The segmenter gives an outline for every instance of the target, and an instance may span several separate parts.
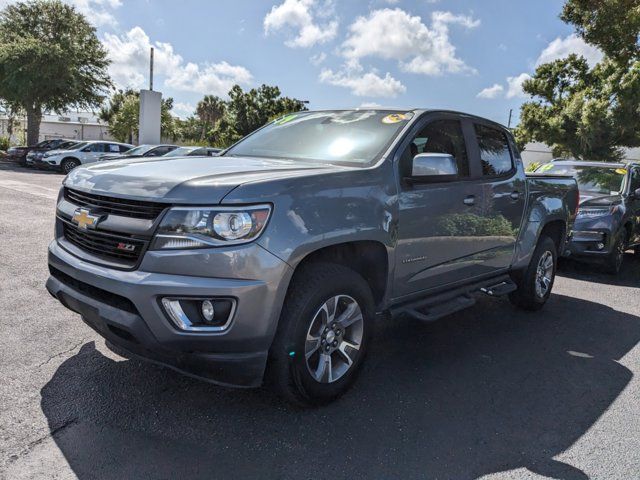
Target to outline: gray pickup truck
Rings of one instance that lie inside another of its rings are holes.
[[[224,151],[220,157],[146,158],[101,163],[75,169],[66,177],[57,202],[55,237],[49,248],[48,291],[114,345],[133,354],[217,384],[248,387],[270,384],[287,399],[302,404],[323,404],[342,394],[354,380],[367,350],[376,316],[387,322],[403,314],[429,322],[473,304],[477,295],[507,296],[519,307],[536,311],[547,301],[553,287],[557,256],[565,247],[579,201],[574,178],[543,176],[526,177],[511,132],[498,124],[466,114],[444,111],[349,110],[296,113],[275,120]]]

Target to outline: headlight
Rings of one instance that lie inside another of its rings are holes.
[[[582,208],[579,208],[578,212],[578,216],[581,217],[593,218],[608,215],[614,212],[616,208],[602,207],[586,207]]]
[[[176,249],[199,248],[240,244],[253,241],[260,235],[266,225],[272,208],[268,205],[255,205],[238,207],[177,207],[171,208],[161,221],[156,234],[152,249]]]

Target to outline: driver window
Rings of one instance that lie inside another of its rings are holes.
[[[452,155],[455,159],[457,164],[459,178],[464,178],[469,177],[469,162],[464,137],[461,126],[460,121],[456,120],[436,120],[427,124],[413,139],[401,157],[401,162],[402,176],[409,176],[411,172],[412,159],[417,155],[421,153],[443,153]]]

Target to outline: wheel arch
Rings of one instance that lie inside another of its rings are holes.
[[[358,240],[349,242],[337,243],[317,249],[306,254],[296,266],[289,287],[295,282],[296,275],[303,271],[305,266],[315,262],[321,262],[336,263],[350,268],[363,277],[371,289],[377,310],[384,304],[388,290],[389,258],[387,248],[383,243],[373,240]]]

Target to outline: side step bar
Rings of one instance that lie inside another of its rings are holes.
[[[474,294],[481,292],[494,297],[506,295],[516,290],[517,286],[508,275],[490,279],[484,282],[477,283],[435,296],[422,299],[403,305],[391,308],[391,315],[404,314],[421,321],[431,322],[474,305],[476,301]]]

